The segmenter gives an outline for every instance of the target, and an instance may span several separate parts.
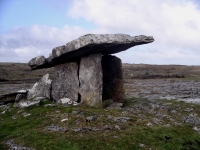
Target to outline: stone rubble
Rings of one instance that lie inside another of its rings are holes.
[[[67,128],[59,126],[57,126],[53,124],[49,126],[47,126],[44,128],[45,130],[57,132],[64,133],[67,131]]]
[[[8,140],[3,143],[8,146],[8,150],[34,150],[36,149],[30,148],[23,146],[20,145],[15,143],[14,140],[10,139],[12,140]]]

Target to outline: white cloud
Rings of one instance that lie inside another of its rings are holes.
[[[50,54],[53,48],[57,46],[63,45],[72,40],[77,38],[82,35],[88,33],[88,32],[80,27],[76,26],[71,27],[69,26],[65,26],[61,29],[55,28],[56,27],[51,27],[36,25],[34,25],[30,27],[15,27],[12,29],[0,35],[0,62],[5,62],[9,61],[16,62],[28,62],[30,59],[39,55],[44,55],[46,58]]]
[[[154,36],[155,40],[152,44],[147,46],[151,49],[156,49],[156,52],[147,51],[145,52],[146,56],[145,62],[151,63],[152,58],[159,60],[155,63],[171,63],[167,61],[173,61],[186,64],[190,64],[194,63],[200,65],[200,59],[196,55],[200,55],[200,41],[199,43],[200,35],[200,12],[197,5],[191,1],[171,0],[161,0],[163,1],[155,0],[127,0],[125,1],[107,0],[96,1],[92,0],[74,0],[74,4],[68,12],[68,16],[75,18],[83,18],[87,20],[95,23],[102,29],[111,33],[127,33],[132,35],[136,35],[141,34]],[[141,63],[144,62],[144,53],[132,52],[133,56],[132,57],[137,59],[141,58]],[[123,52],[118,55],[125,61],[130,61],[130,59],[126,59],[126,55],[128,55],[128,52]],[[130,50],[135,52],[136,47]],[[163,57],[162,62],[158,59]],[[143,46],[140,46],[142,50]],[[131,62],[135,62],[132,59]]]
[[[68,17],[72,19],[80,19],[79,24],[82,19],[97,25],[97,29],[87,30],[82,28],[80,24],[76,26],[70,26],[66,25],[62,28],[44,26],[35,24],[29,27],[15,27],[8,31],[0,34],[0,61],[11,61],[28,62],[30,59],[39,55],[44,55],[47,57],[53,48],[64,44],[85,34],[92,33],[126,33],[133,36],[142,34],[147,35],[154,36],[155,40],[153,43],[147,45],[137,46],[116,55],[121,58],[123,62],[136,63],[165,64],[177,64],[200,65],[200,41],[199,43],[200,35],[200,13],[199,6],[191,1],[187,0],[150,0],[123,0],[125,1],[117,0],[75,0],[70,2],[70,8],[67,12]]]

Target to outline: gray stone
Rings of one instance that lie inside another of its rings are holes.
[[[123,103],[119,103],[115,102],[111,104],[111,106],[110,104],[108,108],[114,108],[118,109],[122,108],[124,104]]]
[[[18,94],[15,99],[15,102],[19,102],[21,100],[25,100],[27,97],[27,95],[25,94]]]
[[[57,102],[61,99],[66,98],[73,102],[76,102],[78,99],[78,90],[79,86],[78,75],[78,67],[77,63],[73,62],[74,63],[68,63],[55,66],[55,72],[54,79],[52,83],[51,98],[52,96],[53,101]]]
[[[30,66],[33,71],[35,68],[39,69],[45,67],[46,67],[47,63],[47,61],[45,57],[43,56],[40,56],[33,58],[28,62],[28,66]]]
[[[65,133],[67,130],[65,127],[57,126],[53,124],[49,126],[47,126],[46,125],[45,130],[57,132]]]
[[[131,120],[131,118],[127,117],[115,117],[114,120],[116,122],[122,122],[123,123],[129,121],[127,120]]]
[[[114,101],[112,102],[117,102],[124,103],[125,101],[125,96],[124,83],[123,76],[121,59],[120,59],[115,56],[110,55],[106,55],[102,57],[103,76],[103,96],[102,94],[103,100],[111,99]]]
[[[70,129],[75,132],[81,132],[94,131],[100,131],[101,129],[93,127],[75,127]]]
[[[12,102],[14,102],[16,98],[16,97],[18,94],[22,94],[26,95],[27,94],[27,90],[21,90],[19,91],[10,93],[2,95],[0,95],[0,105],[6,104]]]
[[[86,118],[86,122],[92,122],[96,120],[98,118],[95,116],[89,116],[87,117]]]
[[[49,78],[49,74],[45,74],[47,75],[44,75],[40,81],[35,83],[33,87],[32,88],[31,90],[30,88],[28,94],[27,99],[32,99],[36,97],[44,97],[50,99],[51,99],[50,94],[52,80],[50,79]]]
[[[40,105],[40,101],[39,100],[37,101],[32,100],[30,101],[19,102],[16,106],[16,107],[23,108],[29,107],[32,106],[39,106]]]
[[[52,52],[49,57],[45,63],[39,63],[38,67],[36,61],[39,60],[35,58],[29,62],[29,66],[33,69],[40,69],[42,65],[44,68],[47,67],[51,67],[55,65],[72,61],[79,59],[83,56],[84,56],[96,53],[108,54],[112,54],[127,50],[127,49],[137,45],[147,44],[152,42],[154,41],[153,37],[149,36],[140,35],[138,36],[132,36],[125,34],[89,34],[79,37],[79,38],[67,43],[66,45],[60,46],[53,49]]]
[[[112,130],[112,127],[108,125],[105,125],[103,128],[103,130]]]
[[[94,54],[84,57],[82,57],[80,62],[79,77],[80,85],[79,89],[79,93],[81,96],[81,103],[88,106],[101,106],[102,104],[102,88],[103,78],[101,62],[102,56],[101,54]]]
[[[15,143],[14,140],[8,140],[4,142],[8,147],[8,150],[35,150],[33,148],[29,148]]]
[[[121,130],[121,128],[117,125],[115,125],[115,127],[117,130]]]

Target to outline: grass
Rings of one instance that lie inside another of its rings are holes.
[[[41,106],[36,106],[22,109],[16,108],[11,105],[11,108],[4,114],[0,114],[0,149],[5,149],[3,143],[5,140],[12,139],[16,142],[24,146],[30,147],[41,150],[44,149],[51,150],[79,150],[83,149],[88,150],[127,149],[156,149],[161,150],[170,149],[180,149],[187,150],[191,149],[196,150],[200,149],[200,134],[192,129],[193,125],[183,123],[180,118],[189,114],[191,112],[184,112],[184,108],[194,108],[194,113],[200,114],[200,105],[188,104],[181,102],[173,101],[157,100],[156,102],[160,107],[168,103],[170,107],[165,111],[161,108],[154,109],[155,113],[149,113],[143,110],[133,113],[126,111],[131,108],[136,109],[141,105],[145,108],[149,108],[149,112],[151,112],[147,99],[133,98],[128,100],[123,110],[99,108],[75,106],[67,107],[60,106],[50,107],[44,107],[45,104],[50,102],[45,102],[41,103]],[[181,125],[173,125],[173,123],[164,118],[162,124],[153,124],[153,126],[147,126],[147,122],[152,122],[152,118],[156,118],[156,113],[162,112],[172,117],[176,121],[181,122]],[[112,129],[108,130],[77,132],[72,131],[71,128],[78,127],[94,127],[102,129],[105,125],[109,125]],[[44,127],[53,124],[68,128],[65,133],[53,132],[44,130]],[[108,119],[108,116],[113,116],[117,117],[122,116],[130,117],[131,120],[124,123],[118,122],[114,122],[113,119]],[[88,116],[97,116],[97,119],[93,122],[87,122],[85,118]],[[178,105],[181,109],[177,110],[177,114],[173,114],[170,110],[176,109]],[[61,122],[61,119],[68,117],[68,122]],[[167,123],[172,125],[168,128],[163,125]],[[116,130],[115,125],[119,126],[121,130]],[[24,114],[31,114],[30,116],[24,117]],[[17,119],[12,119],[13,115]],[[0,110],[1,113],[4,110]]]

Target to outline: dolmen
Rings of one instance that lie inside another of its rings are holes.
[[[125,34],[87,34],[76,39],[64,45],[53,48],[52,52],[47,59],[43,56],[39,56],[31,59],[28,63],[32,70],[54,67],[55,72],[53,81],[49,79],[49,75],[45,75],[40,82],[36,83],[33,87],[28,93],[28,99],[35,97],[45,97],[52,100],[56,102],[65,101],[70,101],[84,105],[89,106],[93,106],[97,107],[101,106],[103,101],[111,99],[115,102],[121,103],[125,103],[125,96],[123,76],[121,59],[115,56],[111,55],[128,49],[135,46],[150,43],[154,41],[153,36],[146,36],[142,35],[136,36],[132,36]]]

